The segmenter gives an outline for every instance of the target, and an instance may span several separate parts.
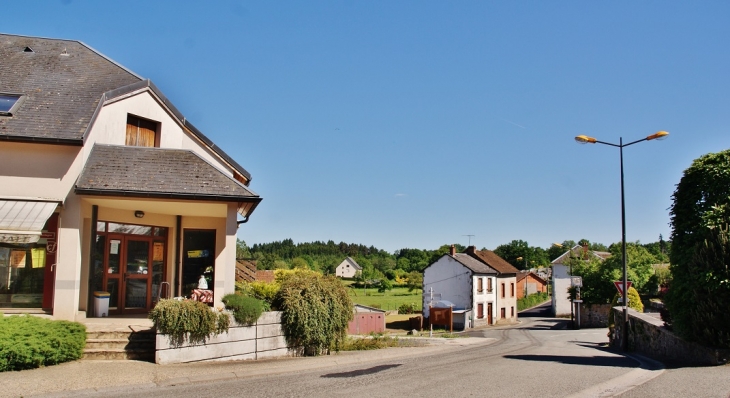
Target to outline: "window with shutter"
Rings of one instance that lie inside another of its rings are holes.
[[[158,122],[143,119],[132,115],[128,115],[127,122],[125,145],[132,146],[155,147],[159,147]]]

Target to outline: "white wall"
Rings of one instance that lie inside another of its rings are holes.
[[[350,278],[354,277],[358,270],[354,267],[346,260],[342,261],[336,268],[336,276],[346,278]]]
[[[553,277],[552,282],[552,306],[555,316],[566,316],[571,314],[571,306],[570,301],[568,298],[568,289],[571,283],[571,279],[567,277],[561,278],[557,278]]]
[[[473,302],[472,309],[473,307],[472,315],[476,324],[477,323],[486,324],[489,318],[488,311],[488,304],[492,302],[492,317],[493,321],[497,319],[497,303],[496,295],[497,289],[495,288],[496,284],[496,277],[492,276],[476,275],[473,278]],[[479,303],[483,304],[484,310],[484,319],[477,319],[478,313],[477,309]],[[478,279],[483,279],[483,292],[478,291]],[[488,291],[489,282],[490,278],[492,282],[492,292]]]
[[[472,271],[448,255],[444,255],[439,260],[432,264],[424,270],[423,283],[423,290],[424,294],[423,303],[423,313],[424,317],[429,317],[430,289],[433,288],[434,295],[440,293],[441,297],[440,299],[449,301],[459,308],[471,309],[472,303],[471,293],[472,291]],[[434,302],[439,301],[434,298]]]

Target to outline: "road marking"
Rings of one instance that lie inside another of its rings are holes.
[[[655,378],[662,374],[665,370],[663,364],[645,357],[634,355],[626,355],[640,363],[640,367],[633,370],[620,376],[578,392],[567,397],[571,398],[602,397],[612,397],[622,394]]]

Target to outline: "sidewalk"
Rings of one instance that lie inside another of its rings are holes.
[[[51,397],[80,396],[101,393],[112,395],[116,391],[144,390],[156,387],[196,383],[311,370],[339,366],[353,365],[387,359],[405,358],[436,353],[445,350],[456,350],[475,345],[484,345],[494,343],[495,339],[470,337],[449,339],[441,338],[417,338],[429,345],[421,347],[392,348],[377,350],[342,352],[327,356],[286,358],[252,361],[206,362],[170,365],[157,365],[152,363],[126,360],[114,361],[79,361],[25,371],[0,373],[0,397],[29,397],[38,396]]]

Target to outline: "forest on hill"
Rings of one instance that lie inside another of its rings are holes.
[[[391,280],[402,277],[411,272],[420,272],[443,255],[449,252],[450,244],[445,244],[432,250],[424,249],[404,248],[391,253],[368,245],[341,242],[336,244],[332,239],[326,242],[319,241],[300,243],[294,243],[291,238],[280,241],[258,244],[249,247],[243,240],[237,240],[237,259],[255,259],[258,269],[280,269],[307,268],[327,274],[333,274],[337,265],[347,257],[352,257],[363,269],[363,273],[375,279],[384,276]],[[490,249],[518,269],[549,267],[551,261],[558,257],[577,244],[587,245],[590,250],[616,253],[620,248],[620,242],[609,246],[581,239],[577,242],[570,240],[546,248],[531,246],[525,241],[515,240]],[[658,242],[643,244],[639,242],[627,243],[627,246],[646,254],[646,258],[655,263],[668,263],[671,242],[664,240],[660,234]],[[466,247],[456,243],[456,252],[464,252]]]

